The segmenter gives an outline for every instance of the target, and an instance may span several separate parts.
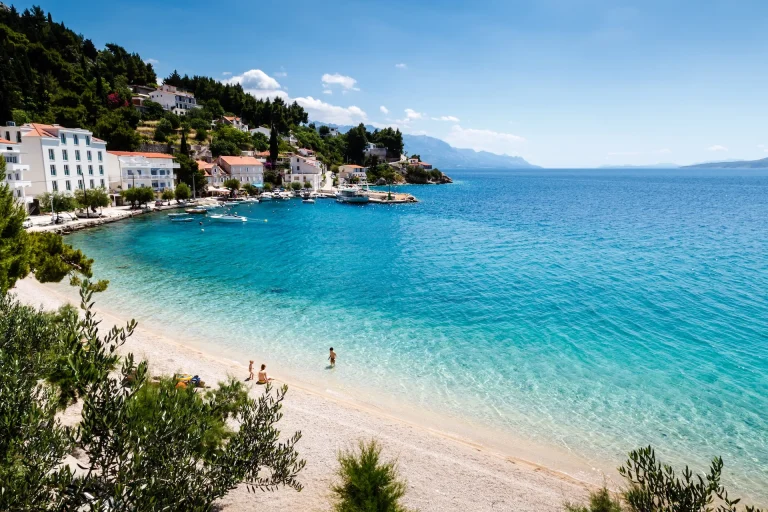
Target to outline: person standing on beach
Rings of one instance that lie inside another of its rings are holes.
[[[249,361],[249,367],[248,369],[249,373],[249,377],[245,380],[248,381],[252,381],[254,378],[254,374],[253,369],[254,361],[252,360]]]
[[[334,351],[333,347],[330,347],[330,352],[329,356],[330,366],[335,368],[336,354]]]

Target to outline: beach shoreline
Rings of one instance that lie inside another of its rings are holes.
[[[248,509],[256,502],[264,510],[323,510],[329,507],[329,488],[335,476],[335,457],[338,450],[352,446],[360,439],[378,438],[384,447],[385,455],[398,458],[401,471],[410,484],[406,504],[421,510],[562,510],[564,503],[585,500],[589,490],[605,481],[612,487],[616,482],[609,476],[586,466],[576,477],[579,464],[572,461],[556,464],[562,454],[551,452],[546,465],[531,461],[545,449],[522,440],[490,444],[488,435],[474,435],[466,429],[439,428],[444,418],[402,414],[402,410],[392,410],[385,405],[364,402],[332,390],[302,382],[278,372],[276,382],[288,384],[289,390],[284,407],[285,416],[278,427],[284,432],[302,431],[303,437],[297,449],[307,461],[307,467],[300,477],[306,488],[300,493],[285,489],[272,493],[250,495],[242,485],[220,502],[227,510],[237,511]],[[120,352],[149,360],[151,374],[171,374],[178,371],[198,374],[211,385],[230,375],[244,378],[247,374],[247,358],[241,363],[201,347],[189,345],[142,327],[140,318],[139,327]],[[31,278],[19,282],[13,292],[21,302],[53,310],[67,302],[77,304],[76,289],[62,285],[43,285]],[[99,299],[96,295],[96,310],[104,328],[123,324],[131,318],[99,307]],[[249,384],[254,393],[263,388]]]

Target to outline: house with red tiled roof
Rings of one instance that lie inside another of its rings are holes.
[[[228,125],[232,126],[240,131],[245,132],[249,132],[249,129],[248,125],[244,123],[240,117],[234,116],[222,116],[218,121],[219,123]]]
[[[214,188],[221,188],[224,181],[229,178],[228,174],[223,168],[219,166],[217,162],[209,162],[202,160],[197,160],[198,168],[204,172],[206,177],[208,186]]]
[[[162,153],[118,151],[108,151],[108,157],[116,166],[118,170],[112,185],[116,189],[124,190],[136,187],[150,187],[157,193],[167,189],[173,190],[175,186],[175,172],[180,166],[174,159],[174,155]]]
[[[295,155],[291,157],[290,168],[290,173],[285,174],[285,180],[290,183],[295,182],[299,183],[305,188],[309,185],[313,191],[319,190],[323,173],[325,169],[324,165],[319,161],[313,157],[307,156]]]
[[[19,126],[7,126],[0,129],[0,134],[4,139],[14,141],[20,144],[20,153],[24,155],[24,165],[30,166],[25,178],[32,184],[25,190],[27,196],[35,198],[47,192],[73,192],[78,189],[109,188],[111,170],[106,161],[106,142],[97,138],[88,130],[80,128],[69,128],[54,124],[29,123]]]
[[[367,172],[368,168],[362,166],[351,164],[345,165],[339,166],[337,174],[340,181],[349,182],[354,177],[361,183],[367,183]]]
[[[263,162],[254,157],[248,156],[219,156],[216,162],[218,166],[226,172],[228,176],[224,179],[234,178],[239,180],[242,185],[249,184],[258,187],[263,187],[263,179],[264,167]]]

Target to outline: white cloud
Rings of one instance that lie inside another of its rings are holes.
[[[221,75],[228,76],[232,75],[232,72],[226,71],[221,73],[223,74]]]
[[[459,125],[454,125],[449,134],[445,137],[445,141],[455,147],[462,148],[469,148],[479,151],[487,151],[499,154],[513,154],[517,153],[516,148],[521,144],[526,142],[526,138],[513,134],[480,129],[463,128]]]
[[[426,114],[418,112],[407,107],[404,111],[406,116],[402,119],[396,119],[392,121],[395,123],[401,125],[408,125],[411,121],[425,118]]]
[[[447,121],[454,122],[458,123],[460,121],[457,117],[453,116],[441,116],[439,117],[434,117],[430,118],[433,120],[440,121]]]
[[[399,69],[407,69],[407,65],[404,63],[398,63],[394,65],[396,66],[395,67]]]
[[[386,115],[389,114],[389,110],[384,106],[380,106],[379,110],[384,114]]]
[[[715,145],[708,147],[708,151],[719,152],[727,152],[728,148],[724,146],[720,145]]]
[[[367,115],[363,110],[356,106],[342,107],[326,103],[321,100],[310,97],[302,97],[293,99],[308,113],[310,119],[316,121],[344,125],[356,124],[367,121]]]
[[[223,81],[223,83],[232,84],[240,84],[246,92],[260,99],[279,97],[285,99],[289,98],[287,92],[283,90],[278,81],[259,69],[252,69],[240,75],[232,77]]]
[[[328,87],[332,85],[339,85],[345,90],[351,90],[357,91],[361,90],[355,86],[357,82],[354,78],[336,73],[335,74],[331,74],[325,73],[321,79],[324,86]]]
[[[284,78],[288,76],[288,74],[282,66],[281,69],[281,70],[272,74],[276,77]]]
[[[323,92],[323,94],[332,95],[333,91],[329,89],[325,89],[321,92]]]
[[[151,58],[149,58],[144,61],[147,64],[152,64],[153,66],[159,64],[159,60]]]

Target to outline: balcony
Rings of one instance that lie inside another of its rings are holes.
[[[30,167],[26,164],[23,164],[7,162],[6,165],[7,171],[12,172],[22,172],[29,171]]]

